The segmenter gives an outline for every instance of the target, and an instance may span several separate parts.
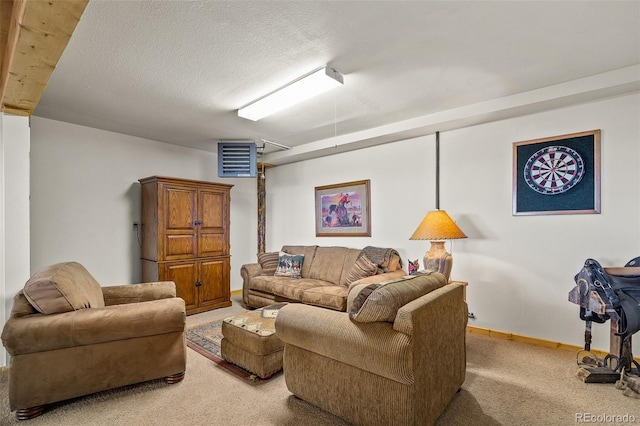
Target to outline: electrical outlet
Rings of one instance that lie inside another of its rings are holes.
[[[475,314],[473,312],[469,312],[468,314],[468,318],[471,319],[476,319]]]

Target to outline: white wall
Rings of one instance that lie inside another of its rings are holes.
[[[441,133],[441,208],[448,211],[470,238],[453,242],[454,266],[451,278],[469,281],[468,303],[477,318],[473,325],[582,346],[584,324],[578,319],[578,308],[566,300],[574,284],[573,279],[587,257],[596,258],[606,265],[620,265],[640,254],[640,199],[638,162],[640,158],[640,94],[632,94],[553,111]],[[72,259],[80,261],[105,285],[140,281],[139,248],[131,225],[140,218],[138,178],[159,175],[217,181],[215,154],[35,117],[31,129],[31,243],[32,271],[51,263]],[[407,239],[427,211],[434,208],[434,139],[432,135],[338,155],[276,167],[267,171],[267,250],[277,250],[284,244],[340,245],[359,248],[368,245],[397,248],[406,266],[406,258],[421,258],[428,247],[428,242]],[[591,215],[512,216],[512,142],[595,129],[602,129],[602,214]],[[315,237],[313,187],[363,179],[371,179],[372,237]],[[223,180],[233,184],[231,214],[232,290],[241,289],[240,265],[256,261],[256,187],[253,179]],[[608,325],[594,327],[594,348],[608,349]],[[5,297],[13,298],[13,290],[5,292]],[[637,338],[633,352],[640,353]]]
[[[640,180],[640,94],[633,94],[562,109],[441,133],[440,158],[440,208],[446,210],[470,238],[453,242],[454,265],[451,279],[469,281],[467,296],[470,310],[478,317],[469,324],[571,344],[583,346],[584,323],[578,318],[578,306],[567,301],[568,293],[574,285],[573,278],[588,257],[597,259],[606,266],[621,266],[640,253],[640,193],[638,187]],[[396,248],[402,256],[405,269],[407,257],[420,260],[430,245],[425,241],[409,241],[410,236],[426,212],[435,208],[435,139],[434,135],[277,167],[267,172],[267,250],[277,250],[284,244],[338,245],[359,248],[369,245]],[[515,142],[594,129],[602,130],[602,214],[583,215],[512,216],[512,149]],[[371,179],[372,237],[315,237],[314,212],[314,187],[364,179]],[[609,349],[609,323],[594,326],[594,348]],[[640,339],[634,339],[634,353],[640,353]]]
[[[242,289],[242,283],[239,272],[241,265],[255,260],[257,208],[256,183],[254,179],[221,179],[217,177],[217,154],[37,117],[33,117],[31,135],[31,241],[32,271],[53,263],[72,260],[82,263],[103,286],[141,282],[140,248],[137,236],[133,229],[133,222],[140,223],[140,187],[138,179],[154,175],[221,182],[235,185],[231,191],[231,290]]]
[[[14,116],[0,113],[0,162],[2,166],[0,174],[0,298],[2,302],[0,306],[0,316],[3,326],[11,311],[13,296],[22,288],[25,278],[29,276],[29,156],[30,142],[29,121],[28,117]],[[6,352],[3,346],[0,350],[0,366],[6,365]]]

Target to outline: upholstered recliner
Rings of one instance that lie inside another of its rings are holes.
[[[47,404],[126,385],[162,378],[169,383],[176,383],[183,379],[186,366],[186,349],[184,332],[186,320],[184,300],[176,297],[174,282],[163,282],[101,287],[83,266],[75,262],[66,262],[50,266],[34,274],[14,298],[11,316],[2,331],[2,343],[10,355],[9,384],[10,409],[22,420],[40,415]]]
[[[466,369],[465,330],[467,319],[467,305],[463,299],[463,284],[447,284],[444,275],[434,272],[376,284],[361,284],[350,288],[347,312],[339,312],[302,304],[290,304],[280,309],[275,325],[277,335],[284,343],[283,365],[286,385],[294,395],[357,425],[433,425],[464,382]]]

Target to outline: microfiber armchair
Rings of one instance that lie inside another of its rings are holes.
[[[401,278],[384,283],[355,285],[349,292],[347,312],[340,312],[302,304],[290,304],[280,309],[275,324],[277,334],[284,343],[283,367],[286,386],[296,396],[357,425],[433,425],[464,382],[466,369],[465,330],[467,322],[467,306],[464,300],[462,284],[447,284],[445,276],[437,272]]]
[[[162,378],[169,383],[176,383],[183,379],[186,366],[185,325],[186,318],[184,301],[176,296],[174,282],[163,282],[101,287],[83,266],[75,262],[64,262],[47,267],[32,276],[23,289],[14,297],[12,313],[2,332],[3,345],[11,356],[9,374],[9,396],[10,408],[21,421],[40,415],[47,404],[126,385]]]

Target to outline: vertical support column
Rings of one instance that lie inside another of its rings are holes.
[[[440,163],[439,159],[440,145],[439,131],[436,131],[436,137],[435,154],[436,158],[435,171],[435,209],[437,210],[441,209],[439,207],[440,194],[439,192],[440,184]]]
[[[262,164],[260,168],[262,172],[258,174],[257,181],[257,207],[258,215],[257,219],[258,253],[264,253],[266,250],[265,234],[266,228],[266,177],[264,164]]]

